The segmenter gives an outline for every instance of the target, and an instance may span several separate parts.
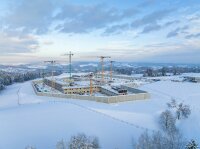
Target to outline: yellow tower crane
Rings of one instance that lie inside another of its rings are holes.
[[[72,56],[74,55],[71,51],[68,53],[64,54],[64,56],[69,56],[69,73],[70,77],[69,78],[70,82],[70,86],[71,86],[72,78]]]
[[[109,56],[100,56],[97,58],[100,58],[102,67],[102,83],[104,83],[104,59],[107,58],[112,58]]]
[[[90,74],[89,78],[90,76],[90,96],[92,96],[93,92],[93,82],[92,84],[93,78],[93,74]]]

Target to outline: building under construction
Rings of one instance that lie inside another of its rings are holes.
[[[56,78],[53,80],[50,78],[48,78],[44,79],[44,83],[49,86],[65,94],[74,94],[83,95],[102,96],[111,96],[126,95],[138,93],[145,93],[147,92],[143,91],[124,85],[120,84],[116,85],[108,84],[101,85],[103,84],[99,83],[99,79],[92,79],[92,85],[91,83],[91,79],[87,77],[89,75],[79,76],[76,75],[71,77],[70,82],[68,77],[60,78]]]
[[[150,97],[149,93],[146,92],[135,88],[136,86],[133,85],[132,80],[123,79],[115,78],[115,77],[112,72],[113,64],[114,61],[110,61],[110,71],[106,74],[105,75],[104,68],[104,59],[107,58],[111,58],[108,56],[101,56],[99,57],[101,61],[101,71],[98,72],[100,73],[92,74],[93,73],[78,75],[80,74],[72,75],[71,68],[71,56],[73,55],[70,51],[70,54],[66,54],[69,56],[69,62],[70,66],[69,69],[70,75],[65,77],[66,76],[60,77],[54,77],[53,74],[53,69],[52,72],[52,77],[47,78],[43,78],[43,79],[44,80],[40,81],[33,82],[33,86],[36,93],[37,94],[43,96],[52,96],[66,98],[70,98],[90,100],[94,100],[100,102],[110,103],[126,101],[144,99],[146,99]],[[52,89],[47,92],[43,92],[44,85],[45,85],[51,88]],[[53,67],[54,62],[55,61],[50,61]],[[44,84],[40,89],[40,83]],[[59,93],[61,94],[57,94],[57,91],[61,92]]]
[[[90,92],[91,87],[88,85],[78,85],[72,84],[75,82],[72,80],[73,83],[64,82],[66,81],[60,79],[58,82],[58,80],[44,79],[44,83],[49,86],[54,88],[65,94],[77,94],[82,95],[87,93],[91,93]],[[100,91],[99,90],[98,86],[92,86],[93,93],[94,92]],[[53,87],[52,85],[53,83]]]

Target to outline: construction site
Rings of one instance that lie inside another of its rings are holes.
[[[101,70],[97,72],[80,74],[81,73],[72,73],[72,64],[71,62],[73,54],[71,52],[68,54],[69,58],[69,73],[67,74],[55,77],[52,69],[52,76],[48,77],[32,82],[33,87],[36,94],[40,96],[45,96],[65,98],[89,100],[106,103],[114,103],[126,101],[138,100],[142,100],[150,98],[150,94],[145,91],[137,89],[137,84],[134,83],[133,78],[125,78],[127,79],[115,77],[113,74],[113,65],[114,61],[106,61],[110,63],[110,71],[104,71],[104,59],[109,59],[112,57],[106,56],[99,56],[101,65]],[[45,61],[53,66],[56,61]]]

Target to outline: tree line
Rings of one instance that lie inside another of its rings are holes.
[[[179,75],[183,73],[199,73],[200,71],[200,67],[175,67],[175,66],[173,67],[168,66],[164,67],[157,68],[151,67],[136,67],[138,68],[131,67],[115,68],[113,68],[114,71],[119,74],[131,75],[134,74],[143,74],[144,77],[152,77],[163,76],[167,76],[168,72],[169,73],[173,75]]]
[[[36,70],[34,71],[28,71],[21,73],[23,72],[10,72],[0,71],[0,90],[2,90],[7,86],[17,82],[22,82],[32,80],[37,78],[41,78],[51,76],[51,71],[47,70],[42,72],[40,70]],[[54,71],[54,75],[58,75],[62,73],[60,71],[56,71],[55,73]]]

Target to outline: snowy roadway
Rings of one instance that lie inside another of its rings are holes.
[[[150,131],[158,129],[157,119],[160,113],[161,112],[166,109],[166,104],[172,97],[190,104],[192,108],[192,113],[189,119],[180,121],[178,125],[181,129],[187,138],[200,140],[200,120],[199,116],[200,112],[200,84],[188,83],[178,83],[167,81],[163,81],[142,86],[141,89],[149,91],[152,95],[151,100],[124,102],[126,103],[110,104],[111,105],[87,101],[62,99],[36,96],[33,91],[30,82],[27,82],[10,86],[5,90],[0,93],[0,149],[24,149],[26,145],[32,145],[39,149],[54,149],[57,142],[62,139],[69,140],[70,136],[82,132],[88,135],[94,135],[98,137],[100,141],[101,148],[106,149],[112,149],[117,148],[122,149],[126,148],[127,149],[132,148],[132,138],[137,138],[140,133],[147,129]],[[17,104],[19,100],[20,105]]]

